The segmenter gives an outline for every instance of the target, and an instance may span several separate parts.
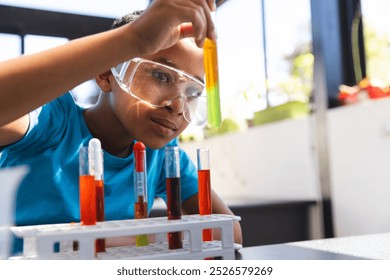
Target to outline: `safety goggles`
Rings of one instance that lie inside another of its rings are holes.
[[[129,94],[140,101],[147,103],[158,108],[179,108],[184,117],[187,122],[197,126],[201,126],[205,124],[207,120],[207,101],[204,83],[187,73],[176,68],[152,61],[140,58],[135,58],[118,65],[110,70],[121,88]]]

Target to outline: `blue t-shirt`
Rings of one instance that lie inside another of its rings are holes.
[[[15,225],[27,225],[74,222],[80,221],[79,194],[79,161],[78,156],[80,147],[87,145],[92,136],[87,127],[83,117],[83,109],[75,103],[71,95],[67,93],[61,97],[37,109],[29,114],[30,120],[30,126],[25,136],[14,144],[0,148],[0,168],[25,164],[30,167],[30,171],[19,187],[17,195]],[[105,220],[113,220],[134,218],[134,186],[133,176],[134,170],[133,159],[133,153],[126,158],[119,158],[104,152],[104,178]],[[164,162],[164,148],[156,150],[147,149],[148,211],[152,207],[154,199],[158,196],[166,201],[166,194]],[[197,173],[196,168],[185,152],[180,150],[181,196],[182,202],[197,193]],[[176,139],[166,145],[178,145]]]

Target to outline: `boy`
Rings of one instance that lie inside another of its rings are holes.
[[[147,148],[149,211],[156,196],[166,199],[163,148],[167,145],[177,145],[176,137],[191,123],[203,122],[198,95],[202,92],[203,62],[202,46],[205,36],[216,38],[210,16],[210,10],[215,8],[212,0],[176,0],[170,1],[156,0],[141,14],[134,14],[137,19],[130,24],[117,23],[118,27],[110,31],[76,40],[57,48],[33,55],[22,57],[2,63],[0,69],[0,167],[24,164],[30,165],[30,172],[19,188],[16,206],[16,224],[21,225],[74,222],[79,220],[78,150],[93,137],[100,139],[104,150],[105,184],[105,220],[134,218],[134,198],[132,185],[133,167],[133,143],[141,140]],[[181,151],[182,209],[184,214],[197,213],[197,186],[196,169],[185,153]],[[86,109],[77,106],[67,91],[93,76],[102,92],[96,105]],[[214,192],[212,197],[213,213],[232,213]],[[235,226],[235,241],[241,244],[241,232],[238,222]]]

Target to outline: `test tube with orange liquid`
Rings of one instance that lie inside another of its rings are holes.
[[[95,194],[96,202],[95,200],[96,208],[96,221],[101,222],[105,221],[104,206],[104,177],[103,152],[101,146],[101,142],[96,138],[94,138],[89,141],[88,151],[89,167],[89,173],[93,176],[94,180],[95,190]],[[96,239],[96,252],[105,252],[105,239]]]
[[[135,162],[134,175],[134,193],[136,201],[135,202],[135,218],[139,219],[148,218],[147,195],[147,181],[146,158],[146,150],[145,146],[142,142],[138,142],[134,144],[133,150]],[[145,246],[149,244],[147,235],[137,235],[136,238],[136,246]]]
[[[103,169],[103,156],[100,141],[94,138],[90,140],[88,147],[82,147],[79,152],[79,175],[80,209],[80,220],[82,225],[96,225],[97,220],[100,222],[105,220],[104,215],[104,192]],[[105,252],[105,239],[97,239],[95,244],[96,252]],[[74,244],[74,248],[77,248],[77,244]]]
[[[95,225],[97,220],[96,213],[96,193],[95,180],[94,176],[90,174],[89,168],[88,151],[88,147],[81,147],[79,151],[79,183],[80,205],[80,221],[82,225]]]
[[[206,38],[203,46],[204,52],[204,64],[206,85],[208,113],[208,123],[210,127],[219,127],[221,123],[221,118],[220,95],[219,77],[218,62],[218,58],[217,41]],[[211,12],[214,24],[215,26],[215,12]]]

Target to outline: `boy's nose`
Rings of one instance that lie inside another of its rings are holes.
[[[171,113],[174,114],[182,114],[183,112],[184,107],[185,103],[185,97],[183,96],[178,96],[166,102],[165,106],[163,107]]]

